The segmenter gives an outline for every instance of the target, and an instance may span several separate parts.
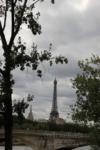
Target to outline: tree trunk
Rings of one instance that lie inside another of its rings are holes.
[[[4,113],[4,119],[5,123],[4,121],[5,138],[5,150],[12,150],[12,132],[13,124],[12,109],[12,81],[11,68],[11,64],[10,53],[5,53],[6,58],[5,60],[5,64],[4,79],[4,85],[3,89],[5,98],[4,103],[4,110],[5,108]]]
[[[5,97],[8,99],[6,100],[5,113],[4,118],[5,122],[4,126],[5,130],[5,150],[12,150],[12,130],[13,124],[12,109],[12,103],[10,93],[8,97]]]

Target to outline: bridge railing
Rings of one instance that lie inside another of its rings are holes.
[[[21,135],[34,136],[32,135],[37,136],[46,136],[50,137],[51,136],[56,137],[71,138],[88,138],[88,134],[84,133],[79,133],[65,132],[56,132],[52,131],[48,132],[49,131],[44,131],[38,130],[40,131],[28,130],[14,130],[13,133],[15,135]],[[3,130],[2,130],[0,130],[0,134],[2,134],[3,136],[4,132]]]

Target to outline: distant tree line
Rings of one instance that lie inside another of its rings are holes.
[[[43,122],[35,121],[34,122],[26,119],[25,118],[21,121],[23,122],[20,122],[18,116],[16,115],[13,116],[14,125],[13,125],[15,129],[20,129],[25,130],[23,129],[27,130],[25,129],[30,130],[39,130],[52,131],[56,131],[71,132],[77,132],[84,133],[88,133],[93,129],[91,128],[86,125],[82,124],[82,125],[74,123],[66,123],[62,125],[58,125],[54,123],[47,122]],[[4,121],[3,117],[0,117],[0,128],[4,127],[3,126],[3,121]]]

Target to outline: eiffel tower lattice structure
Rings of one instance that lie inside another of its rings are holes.
[[[50,121],[57,120],[55,119],[59,118],[58,108],[57,103],[57,80],[55,78],[54,83],[54,87],[53,96],[52,107],[50,115]]]

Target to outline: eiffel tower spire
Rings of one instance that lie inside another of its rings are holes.
[[[59,118],[59,116],[57,104],[57,80],[55,78],[54,83],[54,87],[53,96],[52,107],[50,115],[50,120],[54,120],[58,118]]]

